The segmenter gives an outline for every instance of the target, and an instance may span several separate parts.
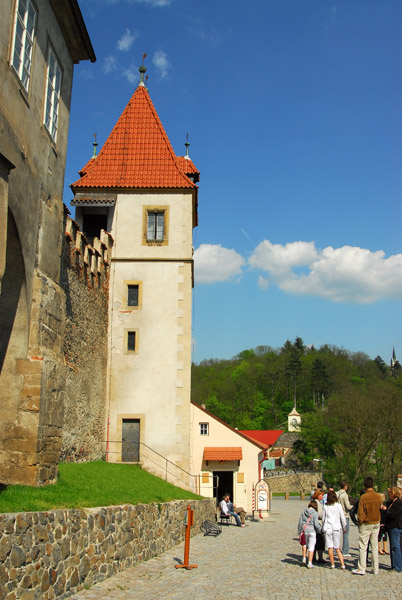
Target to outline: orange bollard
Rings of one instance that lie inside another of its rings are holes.
[[[183,564],[175,565],[175,568],[186,568],[187,570],[199,567],[196,565],[192,565],[188,564],[189,562],[189,557],[190,535],[190,529],[193,524],[193,510],[191,510],[191,506],[187,504],[187,511],[186,528],[185,541],[184,560]]]

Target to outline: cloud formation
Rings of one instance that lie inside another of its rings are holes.
[[[169,71],[172,67],[168,59],[167,53],[162,50],[159,50],[154,53],[152,61],[158,70],[161,77],[163,78],[167,76]]]
[[[242,272],[242,268],[245,263],[243,257],[234,250],[224,248],[220,245],[203,244],[194,252],[195,272],[195,278],[197,283],[214,283],[228,281],[239,277]]]
[[[103,70],[105,74],[108,74],[112,72],[112,71],[116,70],[117,66],[117,62],[115,57],[113,56],[108,56],[104,59]]]
[[[124,51],[122,52],[128,51],[131,47],[138,34],[134,33],[131,33],[130,29],[127,28],[124,33],[118,41],[117,43],[117,47],[119,51]]]
[[[272,282],[284,291],[297,295],[309,295],[327,298],[335,302],[374,303],[381,299],[402,300],[402,253],[386,258],[383,251],[372,252],[359,247],[345,246],[338,248],[327,247],[322,250],[316,248],[314,242],[295,242],[284,245],[274,244],[265,240],[259,244],[250,257],[248,262],[251,267],[264,271],[267,275],[258,282],[261,288]]]

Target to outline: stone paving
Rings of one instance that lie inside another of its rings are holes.
[[[202,600],[208,599],[221,600],[233,599],[252,600],[286,600],[290,599],[305,600],[382,600],[400,600],[402,596],[402,575],[390,570],[390,556],[380,556],[380,573],[376,576],[369,571],[363,576],[352,575],[350,571],[357,566],[357,527],[351,525],[350,536],[352,558],[345,559],[346,571],[341,570],[338,561],[336,569],[331,570],[328,565],[317,565],[311,570],[301,565],[301,549],[297,537],[297,522],[302,509],[307,506],[307,501],[274,499],[271,514],[270,521],[250,522],[246,528],[224,525],[222,534],[216,538],[200,534],[191,539],[190,550],[190,564],[197,564],[199,568],[191,570],[173,568],[184,558],[184,544],[179,545],[160,556],[133,567],[71,597],[74,600]]]

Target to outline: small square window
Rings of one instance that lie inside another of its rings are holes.
[[[139,285],[133,284],[134,285],[129,284],[127,287],[127,306],[134,307],[138,307],[139,295]]]
[[[200,435],[209,435],[209,424],[207,423],[200,423]]]

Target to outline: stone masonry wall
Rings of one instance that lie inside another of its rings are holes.
[[[115,506],[104,508],[57,510],[46,512],[37,512],[0,515],[0,600],[51,600],[57,598],[65,598],[83,588],[100,581],[139,562],[156,556],[184,540],[185,529],[184,522],[188,503],[194,511],[194,525],[191,530],[192,535],[199,533],[201,522],[215,519],[215,499],[206,499],[199,501],[176,501],[160,504]]]
[[[68,461],[100,460],[104,451],[107,354],[109,260],[112,243],[111,236],[102,231],[101,240],[95,238],[93,246],[89,245],[85,237],[79,230],[76,222],[66,215],[65,241],[62,258],[61,285],[66,295],[66,324],[63,349],[67,368],[64,399],[64,415],[61,460]]]
[[[312,485],[316,485],[317,481],[319,481],[321,477],[319,473],[302,473],[298,474],[291,474],[271,476],[266,477],[266,480],[270,488],[270,491],[274,493],[283,493],[287,492],[300,493],[302,488],[304,492],[310,492]]]

